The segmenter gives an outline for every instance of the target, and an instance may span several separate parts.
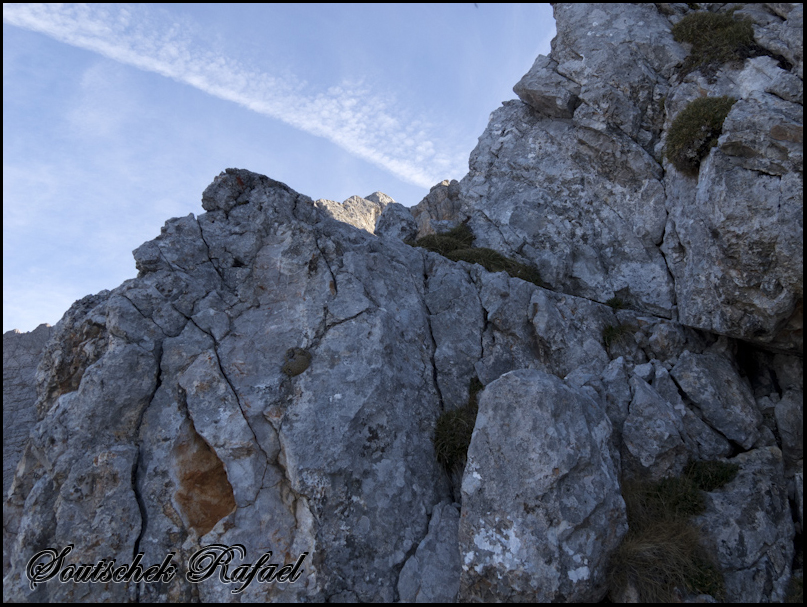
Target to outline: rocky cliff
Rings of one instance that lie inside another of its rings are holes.
[[[75,303],[53,330],[36,372],[35,420],[25,445],[6,447],[20,459],[4,505],[4,599],[26,601],[575,601],[715,598],[733,601],[782,601],[790,583],[802,520],[802,5],[556,4],[557,38],[514,89],[520,98],[495,111],[461,181],[439,183],[411,212],[383,194],[316,202],[265,176],[228,168],[202,194],[203,215],[168,220],[159,236],[134,251],[139,277]],[[668,545],[691,535],[693,572],[674,579]],[[155,576],[138,581],[120,567],[136,562]],[[649,536],[661,560],[647,553]],[[660,508],[657,495],[672,495]]]

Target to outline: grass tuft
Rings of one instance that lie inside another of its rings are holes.
[[[604,302],[613,309],[616,310],[624,309],[626,307],[625,302],[621,298],[617,297],[613,297]]]
[[[432,234],[423,237],[414,242],[414,246],[422,247],[439,254],[445,256],[450,252],[459,249],[471,247],[474,240],[474,235],[470,228],[464,224],[460,224],[448,232],[441,234]]]
[[[614,325],[607,325],[603,330],[602,336],[605,347],[609,349],[611,345],[620,340],[631,331],[630,329],[622,325],[612,326]]]
[[[614,600],[627,597],[642,602],[680,602],[683,593],[708,594],[720,601],[724,598],[725,590],[722,575],[716,563],[700,542],[700,532],[690,521],[691,517],[702,513],[705,508],[702,491],[712,491],[731,481],[737,473],[738,466],[719,462],[690,462],[681,476],[653,482],[628,481],[623,484],[623,496],[626,503],[629,529],[620,546],[612,555],[608,571],[610,594]]]
[[[481,265],[487,270],[491,272],[505,271],[511,276],[540,286],[544,285],[537,270],[531,266],[517,262],[504,256],[493,249],[485,248],[466,248],[452,251],[446,257],[454,261],[464,261]]]
[[[687,15],[671,29],[675,41],[691,43],[693,48],[681,67],[681,77],[695,70],[700,70],[708,77],[713,77],[721,65],[731,61],[740,61],[755,54],[757,46],[754,40],[752,22],[748,19],[735,19],[732,11],[721,13],[699,11]]]
[[[718,461],[694,461],[689,463],[685,469],[684,474],[688,478],[702,491],[710,492],[722,487],[730,482],[735,478],[740,466],[736,464],[731,464]]]
[[[407,242],[407,244],[424,248],[455,261],[464,261],[481,265],[487,270],[493,272],[505,271],[511,276],[543,287],[544,284],[536,268],[516,261],[506,257],[494,250],[487,248],[473,248],[474,237],[473,233],[467,225],[461,224],[444,234],[434,234],[425,236],[414,242]]]

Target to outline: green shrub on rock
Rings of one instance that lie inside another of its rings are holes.
[[[675,167],[683,173],[692,175],[698,172],[701,161],[717,143],[718,139],[722,132],[723,123],[736,99],[726,96],[713,98],[700,98],[693,101],[675,117],[667,135],[666,156]]]
[[[624,302],[621,298],[617,297],[613,297],[604,302],[613,309],[616,310],[624,309],[626,307]]]
[[[717,13],[698,11],[686,16],[671,29],[675,41],[692,43],[692,49],[681,69],[681,76],[699,69],[708,77],[714,76],[720,66],[730,61],[741,60],[753,55],[757,49],[754,39],[752,24],[749,19],[735,19],[732,11],[724,13]]]
[[[684,472],[684,476],[693,482],[702,491],[710,492],[715,490],[734,480],[739,469],[738,464],[730,464],[718,461],[693,461],[688,464]]]
[[[408,243],[414,246],[421,247],[444,256],[450,252],[459,249],[471,247],[474,240],[474,234],[466,224],[461,224],[444,234],[433,234],[425,236],[412,243]]]

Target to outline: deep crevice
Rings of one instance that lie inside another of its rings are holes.
[[[426,268],[426,259],[424,253],[423,261],[424,265],[423,274],[423,288],[424,298],[422,303],[426,312],[426,321],[431,343],[431,348],[430,361],[432,369],[432,379],[435,390],[438,396],[441,411],[445,411],[445,404],[438,380],[438,372],[435,357],[437,346],[433,333],[431,323],[431,312],[425,300],[425,296],[428,292],[428,283],[429,277]]]
[[[142,448],[142,444],[139,438],[140,432],[145,414],[153,402],[162,384],[162,369],[161,365],[162,353],[162,343],[155,355],[157,366],[157,374],[155,387],[149,399],[148,403],[141,412],[133,436],[138,451],[133,459],[131,475],[131,484],[141,519],[141,528],[134,543],[132,556],[133,560],[140,551],[140,545],[148,527],[148,514],[145,502],[139,488],[141,470],[145,471]],[[140,583],[135,583],[135,602],[140,602]]]

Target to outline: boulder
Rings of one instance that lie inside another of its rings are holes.
[[[723,571],[727,602],[780,602],[784,600],[791,573],[791,567],[794,551],[794,528],[784,482],[781,453],[775,446],[746,452],[729,461],[740,466],[737,476],[731,483],[706,495],[706,512],[695,519],[707,538],[705,542],[716,557]]]
[[[509,372],[487,386],[479,399],[479,410],[462,484],[463,511],[459,528],[460,555],[462,568],[459,601],[495,600],[520,602],[600,601],[605,595],[604,563],[627,529],[624,501],[619,494],[617,472],[608,450],[611,426],[605,413],[593,400],[566,385],[561,379],[535,369]]]

